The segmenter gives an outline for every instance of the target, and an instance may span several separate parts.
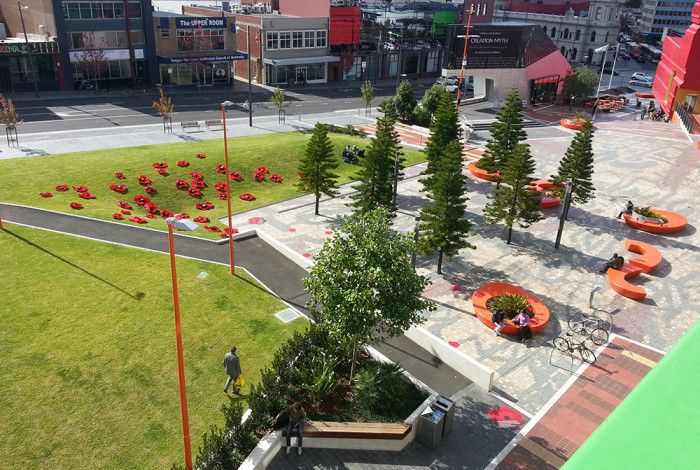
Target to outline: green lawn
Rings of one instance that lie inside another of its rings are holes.
[[[6,469],[167,469],[174,461],[183,462],[182,441],[169,260],[168,256],[6,224],[6,231],[0,231],[0,290],[3,294],[0,309],[0,402],[0,460]],[[221,406],[227,399],[222,390],[226,376],[222,366],[223,356],[233,343],[238,346],[246,382],[241,399],[245,400],[249,384],[259,380],[259,370],[268,364],[277,345],[307,324],[301,319],[285,325],[272,315],[286,306],[241,272],[235,279],[228,276],[226,267],[182,258],[178,262],[186,372],[193,449],[195,453],[209,424],[222,422]],[[36,165],[33,158],[21,162],[29,166]],[[66,156],[56,158],[67,166]]]
[[[214,219],[226,215],[226,202],[218,199],[214,183],[225,180],[225,175],[216,172],[214,167],[224,161],[222,140],[201,141],[74,153],[17,159],[0,160],[0,201],[17,203],[65,212],[112,220],[112,214],[120,211],[116,204],[118,200],[128,201],[134,208],[133,215],[144,216],[145,210],[134,203],[134,196],[146,193],[136,180],[141,174],[151,178],[158,193],[150,198],[161,208],[176,213],[186,212],[193,217],[206,214],[212,221],[212,225],[220,225]],[[229,139],[230,168],[243,175],[244,181],[232,183],[232,210],[237,213],[301,195],[295,184],[298,179],[298,160],[304,153],[309,134],[295,132]],[[345,135],[331,134],[339,167],[337,171],[341,183],[350,182],[358,170],[357,166],[343,163],[340,154],[345,145],[356,145],[365,149],[371,141]],[[176,189],[175,182],[179,177],[191,181],[191,171],[202,172],[207,186],[201,199],[192,198],[184,191]],[[258,166],[264,166],[283,177],[282,183],[256,182],[251,175]],[[84,185],[97,197],[92,200],[79,199],[73,188],[63,194],[54,189],[57,184]],[[424,153],[405,148],[406,166],[424,161]],[[167,162],[169,176],[160,176],[151,165],[155,162]],[[195,203],[210,200],[214,205],[214,210],[200,211],[195,209]],[[109,189],[109,184],[121,184],[128,185],[128,193],[120,194]],[[148,219],[147,227],[165,230],[165,221]],[[251,202],[242,201],[238,196],[242,193],[252,193],[257,199]],[[219,234],[198,230],[194,234],[218,239]],[[80,202],[85,207],[80,210],[70,209],[69,202]],[[175,165],[178,160],[187,160],[191,165],[185,169]],[[118,180],[113,174],[120,170],[126,175],[126,180]],[[43,191],[51,191],[54,197],[44,198],[38,194]],[[206,159],[195,158],[198,153],[206,154]],[[123,223],[136,225],[126,219],[131,216],[125,216]]]

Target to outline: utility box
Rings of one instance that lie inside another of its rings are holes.
[[[433,450],[438,446],[442,438],[445,419],[445,413],[442,411],[428,406],[419,419],[419,426],[417,438],[418,442]]]
[[[437,396],[432,406],[432,409],[442,411],[445,415],[443,430],[442,435],[444,437],[451,431],[453,424],[455,412],[455,402],[443,396]]]

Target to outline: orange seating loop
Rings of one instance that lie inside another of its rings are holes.
[[[487,306],[487,302],[492,298],[501,295],[522,295],[527,297],[527,301],[532,310],[530,325],[533,334],[539,332],[550,319],[550,312],[544,303],[532,294],[519,287],[505,283],[500,283],[494,282],[485,284],[478,288],[472,295],[472,303],[477,317],[480,321],[491,329],[495,329],[495,324],[491,321],[492,313]],[[518,327],[513,324],[511,320],[506,320],[506,325],[501,331],[503,334],[518,335]]]

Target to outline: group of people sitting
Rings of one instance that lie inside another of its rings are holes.
[[[518,329],[518,337],[520,342],[523,342],[527,340],[531,340],[533,336],[529,323],[531,318],[527,312],[523,311],[513,318],[512,322]],[[494,331],[496,332],[496,336],[501,336],[501,331],[506,325],[506,312],[501,309],[495,309],[492,314],[492,321],[495,325]]]
[[[356,144],[352,149],[347,145],[342,152],[342,158],[344,162],[353,164],[357,162],[359,158],[365,157],[364,156],[365,151],[360,149]]]

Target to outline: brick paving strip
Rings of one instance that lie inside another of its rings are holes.
[[[585,368],[575,380],[564,391],[539,419],[535,418],[530,426],[526,427],[502,453],[509,452],[498,463],[498,458],[487,468],[500,470],[523,469],[549,470],[561,468],[564,464],[658,362],[663,357],[662,353],[616,335],[613,340],[599,353],[596,363]]]

